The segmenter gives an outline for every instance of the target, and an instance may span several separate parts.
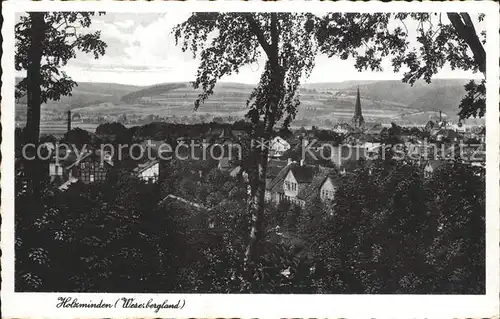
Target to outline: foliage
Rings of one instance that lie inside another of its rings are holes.
[[[128,129],[122,124],[117,122],[112,122],[114,123],[108,123],[100,124],[96,129],[95,133],[98,134],[105,134],[116,135],[121,134]]]
[[[484,293],[485,219],[485,195],[484,170],[456,163],[443,165],[430,180],[424,178],[420,167],[400,164],[396,161],[359,162],[341,178],[333,202],[323,202],[316,196],[302,208],[284,202],[277,206],[266,205],[263,243],[259,259],[254,260],[253,280],[250,284],[244,280],[243,257],[251,218],[246,212],[246,185],[206,163],[197,166],[179,161],[170,163],[161,185],[145,184],[124,171],[116,170],[109,174],[106,183],[93,185],[76,184],[64,193],[44,183],[39,214],[32,214],[34,202],[26,191],[22,166],[16,169],[16,291],[184,292],[215,293],[244,292],[281,293]],[[201,205],[201,209],[174,199],[158,204],[167,194],[174,194]]]
[[[330,56],[339,56],[344,60],[351,58],[355,59],[355,67],[360,71],[368,69],[375,70],[382,70],[381,62],[384,57],[391,57],[393,71],[398,72],[404,68],[403,82],[413,84],[419,79],[423,78],[427,83],[431,83],[432,77],[447,63],[453,70],[457,69],[479,71],[485,75],[486,69],[485,51],[483,47],[485,43],[485,33],[478,34],[468,13],[447,13],[447,19],[440,13],[399,13],[395,14],[387,13],[366,14],[354,13],[331,13],[321,19],[317,34],[318,40],[322,52]],[[459,115],[462,119],[474,116],[483,116],[485,108],[484,79],[478,87],[471,83],[465,86],[467,93],[466,97],[461,101]],[[409,33],[405,21],[412,20],[417,22],[417,42],[415,47],[410,47],[408,39]],[[478,15],[478,22],[483,21],[484,15]]]
[[[317,283],[319,291],[333,293],[484,293],[485,213],[484,198],[485,192],[484,175],[477,175],[475,169],[459,164],[446,165],[430,180],[424,179],[419,168],[395,163],[378,162],[370,172],[367,168],[360,168],[344,178],[336,194],[332,214],[323,214],[314,222],[305,223],[301,226],[317,262],[316,270],[322,273]],[[471,227],[464,238],[465,226]]]
[[[89,149],[89,144],[91,143],[93,135],[87,131],[80,128],[75,128],[65,133],[62,139],[62,142],[67,143],[71,148],[74,144],[78,149],[80,149],[85,145],[87,145],[87,149]]]
[[[195,103],[195,109],[212,94],[217,81],[223,76],[238,72],[240,68],[257,62],[262,53],[261,47],[268,59],[259,84],[254,90],[249,99],[250,110],[248,114],[254,123],[272,113],[276,122],[284,115],[287,124],[294,118],[298,102],[296,93],[301,77],[309,74],[314,64],[315,44],[307,28],[308,22],[312,17],[308,14],[281,13],[277,14],[263,13],[195,13],[187,21],[177,26],[174,31],[177,42],[182,42],[182,47],[184,51],[190,50],[195,57],[199,56],[201,60],[196,80],[194,84],[195,88],[201,87],[203,91]],[[279,104],[276,109],[266,110],[267,101],[269,90],[276,85],[281,86],[273,89],[279,90]],[[282,84],[273,82],[272,68],[279,67],[283,68],[283,77]],[[280,31],[278,36],[270,20],[279,23]]]
[[[64,72],[59,69],[66,65],[69,60],[76,57],[76,51],[93,54],[96,59],[104,54],[107,46],[100,38],[100,30],[93,33],[79,33],[77,29],[88,29],[91,25],[91,18],[96,13],[88,12],[52,12],[44,14],[44,18],[46,27],[42,44],[42,55],[44,58],[40,71],[42,88],[41,95],[41,102],[44,103],[48,100],[59,100],[62,95],[70,95],[73,88],[77,84]],[[28,55],[30,48],[32,21],[30,14],[22,17],[15,27],[16,44],[15,65],[17,71],[27,70],[29,62]],[[16,85],[16,98],[20,98],[26,94],[27,86],[27,78],[25,78]]]
[[[460,118],[468,118],[472,117],[477,118],[477,117],[481,118],[485,116],[486,108],[486,82],[483,78],[479,84],[472,80],[465,85],[466,95],[462,100],[460,106],[461,109],[459,113]]]

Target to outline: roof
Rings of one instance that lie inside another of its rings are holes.
[[[215,128],[211,128],[207,134],[209,136],[221,138],[230,138],[235,137],[231,128],[229,127],[213,127]]]
[[[232,130],[233,135],[238,136],[236,137],[248,135],[247,131],[243,130]]]
[[[274,178],[266,185],[266,189],[272,190],[276,185],[278,185],[280,181],[284,181],[285,178],[288,173],[290,167],[288,165],[285,167],[280,169],[280,170]]]
[[[335,124],[334,129],[342,129],[351,130],[353,129],[352,126],[347,123],[340,123],[336,125]]]
[[[219,161],[219,168],[224,170],[229,169],[232,167],[231,163],[229,158],[221,158]]]
[[[451,129],[447,128],[442,128],[433,133],[433,135],[443,135],[447,137],[458,137],[459,135],[457,132]]]
[[[133,169],[133,172],[138,173],[140,173],[149,168],[153,166],[159,162],[156,160],[149,160],[151,161],[146,161],[148,162],[138,164],[138,166]]]
[[[269,160],[267,165],[267,169],[266,176],[270,178],[272,178],[276,177],[283,168],[287,166],[288,162],[287,161],[279,160]]]
[[[309,186],[301,190],[298,195],[298,198],[305,201],[311,198],[314,194],[318,194],[321,187],[328,178],[330,178],[334,184],[337,180],[333,175],[333,170],[329,171],[331,172],[326,172],[316,176],[313,178]]]
[[[281,182],[283,182],[290,170],[293,174],[298,183],[310,183],[312,180],[315,173],[315,167],[310,165],[306,165],[302,166],[296,162],[292,162],[282,169],[274,179],[270,181],[268,185],[266,185],[266,189],[277,192],[282,191]]]
[[[61,185],[60,185],[58,189],[62,191],[66,191],[69,187],[70,186],[75,183],[78,182],[78,179],[74,177],[72,177]]]
[[[202,205],[198,203],[193,202],[185,199],[181,197],[170,194],[168,195],[160,201],[160,205],[173,201],[177,201],[192,207],[198,210],[207,211],[209,211],[209,209]]]
[[[296,163],[292,163],[290,166],[292,172],[297,182],[302,183],[309,183],[312,181],[315,171],[315,167],[310,165],[306,165],[302,166]]]
[[[342,166],[345,162],[353,160],[358,160],[365,157],[365,148],[362,146],[357,146],[342,145],[340,146],[330,148],[331,152],[331,156],[330,157],[332,162],[338,166]]]
[[[82,150],[82,152],[83,153],[79,154],[79,158],[75,153],[76,152],[71,152],[65,159],[61,161],[62,165],[66,167],[68,169],[76,165],[77,165],[84,160],[88,159],[95,162],[100,162],[103,158],[103,163],[107,163],[109,165],[113,166],[113,163],[108,153],[104,153],[103,157],[101,158],[101,152],[99,151],[88,151],[85,155]]]
[[[444,162],[439,160],[428,160],[425,166],[429,166],[428,165],[434,170],[435,170],[440,167],[444,164]]]
[[[160,145],[165,144],[165,141],[159,140],[155,140],[147,139],[141,143],[141,145],[148,146],[148,143],[150,143],[152,147],[154,147],[158,148]]]
[[[383,127],[373,127],[365,131],[365,134],[382,134],[382,132],[386,129]]]
[[[73,165],[77,160],[77,157],[75,153],[73,152],[69,152],[66,156],[62,158],[59,162],[63,167],[69,167]],[[55,158],[54,159],[55,161]]]

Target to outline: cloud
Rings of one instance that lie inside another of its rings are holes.
[[[191,81],[195,79],[199,61],[194,60],[189,52],[184,52],[175,44],[175,40],[172,30],[175,25],[184,21],[189,17],[190,13],[186,12],[176,12],[174,13],[109,13],[103,16],[94,17],[91,31],[100,30],[102,39],[108,44],[107,54],[96,60],[91,55],[78,53],[77,58],[71,61],[66,68],[68,74],[78,81],[113,82],[126,84],[147,85],[164,82]],[[307,82],[337,82],[347,80],[364,80],[401,79],[401,74],[394,73],[388,59],[383,61],[383,72],[358,72],[354,67],[354,60],[341,60],[335,57],[331,58],[321,55],[316,59],[316,66]],[[245,83],[258,83],[264,64],[264,58],[259,63],[242,68],[239,73],[225,77],[221,80]],[[453,71],[446,67],[437,75],[443,78],[472,78],[471,72]],[[410,23],[406,25],[411,34],[415,36],[416,26]]]
[[[195,74],[197,62],[192,59],[189,53],[183,53],[181,49],[175,45],[175,40],[171,31],[174,26],[188,17],[189,14],[158,14],[148,15],[147,19],[142,15],[132,15],[133,21],[130,14],[106,14],[103,18],[97,17],[93,22],[91,31],[100,30],[102,40],[108,44],[105,55],[96,60],[90,55],[78,53],[77,58],[68,64],[68,74],[70,69],[85,69],[86,77],[90,76],[89,72],[93,72],[100,82],[103,76],[102,72],[106,71],[106,77],[113,80],[111,74],[116,72],[115,80],[119,82],[127,82],[135,84],[154,84],[153,79],[157,79],[162,72],[174,81],[178,78],[193,80]],[[137,72],[143,72],[149,76],[137,77]],[[74,78],[82,76],[78,71]],[[143,83],[134,83],[140,79]],[[132,74],[127,76],[127,71]]]
[[[122,21],[115,21],[114,24],[120,28],[125,29],[127,29],[133,26],[134,26],[135,22],[132,20],[126,20]]]

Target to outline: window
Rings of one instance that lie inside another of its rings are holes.
[[[332,190],[322,190],[321,193],[321,197],[324,199],[333,199],[334,195],[334,191]]]
[[[285,190],[296,191],[297,189],[297,183],[294,183],[289,181],[285,181],[285,185],[284,186]]]
[[[431,178],[432,174],[433,173],[429,170],[425,170],[424,173],[424,177],[427,178]]]
[[[90,182],[94,182],[94,175],[92,174],[90,174]]]

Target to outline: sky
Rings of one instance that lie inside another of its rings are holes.
[[[171,30],[177,24],[184,21],[190,16],[187,12],[177,13],[108,13],[102,16],[95,16],[90,30],[100,30],[102,40],[108,44],[105,55],[96,60],[89,54],[77,53],[77,58],[72,60],[63,68],[76,82],[106,82],[144,86],[167,82],[194,81],[199,61],[193,59],[191,52],[182,52],[181,48],[175,45],[175,40]],[[397,80],[402,78],[401,74],[392,73],[389,60],[383,62],[384,72],[371,72],[367,71],[359,72],[355,69],[353,60],[342,60],[319,55],[316,59],[316,66],[306,83],[330,82],[337,82],[353,80]],[[242,68],[239,73],[224,78],[220,81],[252,84],[258,82],[265,60],[253,65]],[[470,72],[458,71],[452,71],[448,68],[444,68],[436,77],[443,78],[469,78],[474,77]],[[410,33],[415,27],[407,24]]]

